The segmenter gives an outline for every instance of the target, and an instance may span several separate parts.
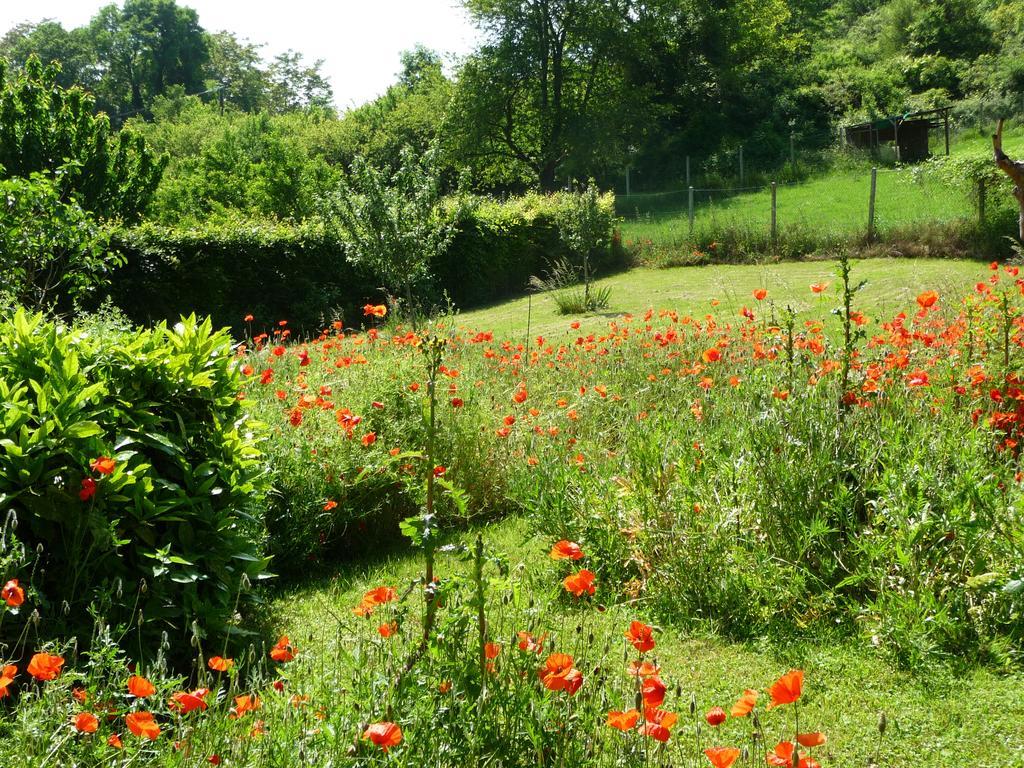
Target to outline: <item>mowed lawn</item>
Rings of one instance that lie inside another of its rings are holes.
[[[766,188],[739,192],[696,190],[694,196],[694,232],[690,234],[687,190],[666,193],[638,194],[616,200],[623,217],[622,233],[625,243],[649,243],[664,248],[713,237],[725,229],[765,235],[771,230],[771,192]],[[841,169],[798,183],[780,185],[777,190],[777,226],[782,234],[789,228],[821,235],[854,235],[867,232],[871,169],[866,164],[861,167]],[[880,234],[894,228],[904,229],[917,223],[953,221],[978,215],[973,191],[953,183],[922,165],[897,169],[879,168],[877,179],[875,225]],[[952,156],[991,155],[991,138],[972,131],[957,137],[951,148]],[[1024,153],[1024,129],[1010,125],[1004,137],[1005,150],[1014,158]],[[945,149],[933,143],[932,151],[940,155]]]
[[[910,673],[893,668],[864,638],[814,636],[795,642],[766,637],[755,643],[739,644],[665,625],[659,629],[658,658],[671,691],[678,683],[681,694],[671,693],[666,706],[682,715],[684,724],[672,738],[695,739],[693,721],[688,719],[691,693],[698,692],[697,718],[714,703],[728,708],[745,687],[763,688],[783,672],[796,666],[806,671],[806,705],[801,709],[801,720],[829,735],[822,765],[857,768],[870,765],[878,750],[878,765],[905,768],[1006,768],[1024,765],[1024,677],[974,666],[969,658],[957,669],[938,666]],[[838,302],[834,262],[810,262],[751,266],[717,266],[633,271],[601,280],[613,288],[611,311],[580,318],[581,328],[571,329],[573,318],[556,315],[550,297],[534,296],[529,319],[529,300],[519,299],[461,315],[460,326],[495,332],[495,340],[598,333],[618,314],[664,308],[699,316],[713,309],[719,318],[754,302],[751,291],[764,286],[774,304],[822,317]],[[349,616],[365,590],[381,584],[408,586],[422,565],[417,555],[398,553],[346,566],[339,571],[297,585],[277,587],[270,608],[280,628],[318,656],[345,664]],[[911,307],[917,294],[927,288],[957,296],[987,274],[986,264],[964,261],[880,259],[855,264],[854,277],[869,281],[857,301],[858,309],[878,319]],[[513,570],[519,567],[557,578],[555,566],[545,557],[551,543],[534,534],[527,519],[513,518],[482,529],[489,551],[499,552]],[[641,603],[613,605],[604,613],[587,613],[587,631],[595,634],[594,644],[621,643],[622,628],[631,620],[645,618]],[[744,743],[747,721],[728,720],[720,735],[703,726],[703,743]],[[573,632],[580,616],[566,608],[561,633]],[[442,576],[469,566],[448,558],[437,569]],[[889,725],[880,746],[877,724],[883,711]],[[822,296],[811,294],[810,283],[831,283]],[[488,601],[499,614],[500,595],[491,595]]]
[[[743,307],[758,305],[752,294],[756,288],[768,288],[769,296],[758,311],[791,307],[797,312],[821,318],[837,305],[840,285],[834,261],[809,261],[758,265],[718,265],[656,269],[638,269],[597,280],[597,287],[611,287],[610,307],[604,312],[572,317],[559,315],[551,296],[539,294],[460,314],[458,325],[477,330],[492,330],[497,338],[525,341],[529,337],[568,332],[573,321],[580,321],[579,333],[599,333],[617,316],[629,313],[641,314],[648,309],[674,309],[697,318],[712,312],[720,320],[737,315]],[[882,320],[913,306],[916,295],[928,289],[959,296],[987,275],[985,263],[967,260],[883,258],[855,261],[852,273],[854,281],[867,283],[857,296],[854,308]],[[810,284],[828,283],[829,287],[823,294],[811,293]]]

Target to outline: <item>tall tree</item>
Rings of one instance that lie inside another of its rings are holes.
[[[22,68],[33,54],[45,65],[58,60],[62,66],[56,77],[56,82],[67,89],[76,84],[88,87],[94,85],[98,74],[95,65],[95,53],[87,30],[83,28],[67,30],[56,20],[45,19],[37,23],[23,23],[11,28],[0,40],[0,58],[5,58],[15,67]]]
[[[230,104],[244,111],[253,112],[265,106],[269,87],[268,75],[263,67],[260,50],[263,46],[240,40],[232,32],[223,31],[207,35],[208,61],[205,69],[206,89],[215,93],[214,97],[223,104]]]
[[[269,83],[269,104],[275,112],[283,112],[310,107],[329,107],[333,98],[333,90],[321,71],[323,60],[317,60],[311,66],[304,63],[302,55],[294,51],[290,50],[275,57],[267,72]]]
[[[457,117],[453,124],[462,125],[463,145],[467,154],[494,158],[525,170],[543,190],[555,190],[560,169],[585,166],[582,160],[588,153],[606,158],[622,153],[625,126],[630,122],[630,111],[622,108],[630,102],[623,75],[631,3],[627,0],[466,0],[465,5],[487,41],[463,66],[456,105]]]
[[[174,0],[126,0],[123,9],[112,4],[102,8],[92,20],[89,29],[104,76],[96,89],[105,106],[113,111],[117,119],[145,111],[156,96],[163,95],[171,85],[181,85],[191,94],[203,89],[203,69],[209,56],[205,35],[198,22],[198,15],[193,9],[178,6]]]

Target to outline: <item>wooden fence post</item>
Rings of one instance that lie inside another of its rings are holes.
[[[870,191],[869,203],[868,232],[867,238],[869,242],[874,239],[875,231],[875,208],[877,181],[877,168],[873,167],[871,170]]]
[[[689,229],[690,233],[692,234],[694,226],[694,190],[693,186],[689,186],[688,191],[688,207]]]
[[[771,242],[773,250],[777,244],[777,207],[776,203],[777,197],[777,184],[773,181],[771,184]]]
[[[688,154],[686,157],[686,183],[687,187],[691,186],[691,174],[690,157]]]

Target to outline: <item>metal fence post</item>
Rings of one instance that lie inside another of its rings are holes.
[[[690,157],[688,154],[686,157],[686,183],[687,187],[691,186],[691,174]]]
[[[694,226],[694,190],[693,186],[689,186],[688,191],[688,207],[689,229],[690,233],[692,234]]]
[[[873,167],[871,171],[870,189],[868,227],[868,241],[873,241],[875,233],[875,208],[877,181],[877,168]]]
[[[774,180],[771,184],[771,243],[774,250],[777,244],[777,184]]]
[[[742,148],[742,144],[739,148],[739,176],[740,186],[743,187],[744,177],[743,146]]]

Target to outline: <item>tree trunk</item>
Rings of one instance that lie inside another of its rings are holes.
[[[997,123],[997,131],[993,136],[994,156],[996,165],[1013,181],[1015,186],[1013,193],[1018,202],[1019,210],[1019,228],[1018,237],[1024,243],[1024,161],[1013,161],[1002,150],[1002,132],[1004,120],[1000,119]]]
[[[557,165],[554,161],[547,161],[539,170],[539,183],[542,191],[547,192],[552,192],[557,191],[556,180],[555,176]]]

